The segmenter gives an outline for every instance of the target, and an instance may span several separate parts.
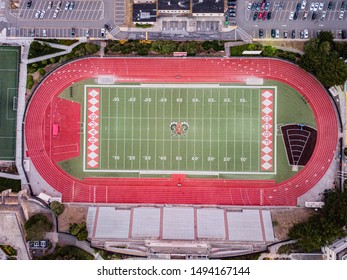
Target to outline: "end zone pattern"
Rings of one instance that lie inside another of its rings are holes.
[[[262,120],[261,147],[261,169],[264,171],[269,171],[273,169],[273,90],[262,90],[261,94],[262,106],[261,115],[262,113]]]
[[[88,125],[87,123],[88,128],[87,151],[87,164],[88,168],[98,168],[99,146],[99,101],[100,89],[94,89],[90,88],[88,91]]]

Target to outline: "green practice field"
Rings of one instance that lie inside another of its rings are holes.
[[[203,84],[199,85],[153,85],[85,86],[84,121],[85,125],[84,154],[84,172],[135,172],[154,174],[167,174],[181,172],[188,174],[206,175],[223,174],[274,174],[276,170],[276,162],[275,151],[272,162],[273,168],[264,171],[261,167],[261,90],[273,90],[273,115],[272,124],[276,125],[276,86],[248,86]],[[87,143],[88,116],[86,112],[88,88],[99,89],[100,93],[99,101],[99,139],[98,162],[97,168],[88,168],[86,159]],[[185,124],[185,130],[175,129],[179,124]],[[274,136],[272,147],[276,151],[276,141]]]
[[[20,49],[15,47],[0,46],[0,119],[1,117],[0,126],[0,139],[1,143],[0,150],[0,160],[7,160],[12,161],[15,157],[15,137],[16,115],[18,78],[18,64]]]

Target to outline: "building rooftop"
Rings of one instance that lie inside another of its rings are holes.
[[[224,1],[222,0],[193,0],[192,5],[192,12],[195,13],[223,13],[224,11]]]
[[[175,11],[180,10],[184,10],[189,11],[190,9],[190,0],[158,0],[158,10],[171,10]]]
[[[156,20],[156,4],[152,3],[153,4],[133,4],[133,22],[155,22]]]

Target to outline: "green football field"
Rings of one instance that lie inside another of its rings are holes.
[[[0,49],[0,119],[1,117],[0,126],[0,139],[1,143],[0,150],[0,160],[14,160],[15,152],[15,137],[16,115],[16,109],[18,81],[18,64],[20,49],[17,47],[13,47],[1,46]]]
[[[265,90],[272,90],[274,99],[273,106],[272,124],[276,128],[276,86],[248,86],[204,84],[198,85],[157,84],[155,85],[125,85],[113,86],[85,85],[84,90],[84,124],[83,171],[88,172],[139,172],[145,174],[167,174],[181,172],[188,174],[206,175],[221,174],[274,174],[276,170],[276,158],[274,153],[272,161],[273,168],[264,171],[261,167],[261,135],[262,131],[261,98],[261,92]],[[99,117],[98,135],[97,166],[92,167],[88,166],[88,157],[87,153],[88,143],[88,90],[97,89],[99,93],[98,111]],[[274,137],[272,145],[274,151],[276,150],[276,138]],[[184,129],[179,129],[184,124]]]

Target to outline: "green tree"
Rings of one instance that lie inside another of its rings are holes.
[[[57,201],[53,201],[50,205],[50,207],[55,216],[57,216],[57,217],[63,213],[65,208],[63,204]]]
[[[38,71],[40,74],[41,75],[43,76],[46,72],[45,71],[43,68],[39,68]]]
[[[45,237],[45,233],[50,231],[52,228],[52,224],[45,215],[41,214],[37,214],[32,216],[31,216],[25,224],[24,226],[26,233],[27,240],[39,240],[44,238]]]
[[[168,40],[157,40],[152,43],[152,50],[161,54],[166,54],[171,53],[177,50],[177,47],[178,43],[174,41]]]
[[[91,43],[87,43],[85,46],[85,48],[88,54],[94,54],[98,52],[100,48],[98,45]]]
[[[88,230],[87,232],[86,228],[82,228],[84,229],[81,229],[79,233],[78,233],[76,237],[78,239],[76,240],[82,241],[87,239],[88,237]]]
[[[27,89],[30,89],[28,90],[32,89],[32,88],[34,84],[34,80],[32,75],[27,75],[27,83],[26,85]]]
[[[77,224],[76,223],[70,224],[69,231],[72,235],[76,236],[77,239],[81,241],[87,239],[88,235],[88,232],[86,227],[86,223],[85,222],[81,222],[83,223]]]
[[[326,41],[332,43],[333,43],[334,36],[332,32],[330,31],[321,31],[318,35],[317,37],[319,41]]]
[[[276,48],[271,46],[267,46],[269,45],[265,46],[264,47],[262,52],[262,56],[269,57],[273,57],[276,53]]]

